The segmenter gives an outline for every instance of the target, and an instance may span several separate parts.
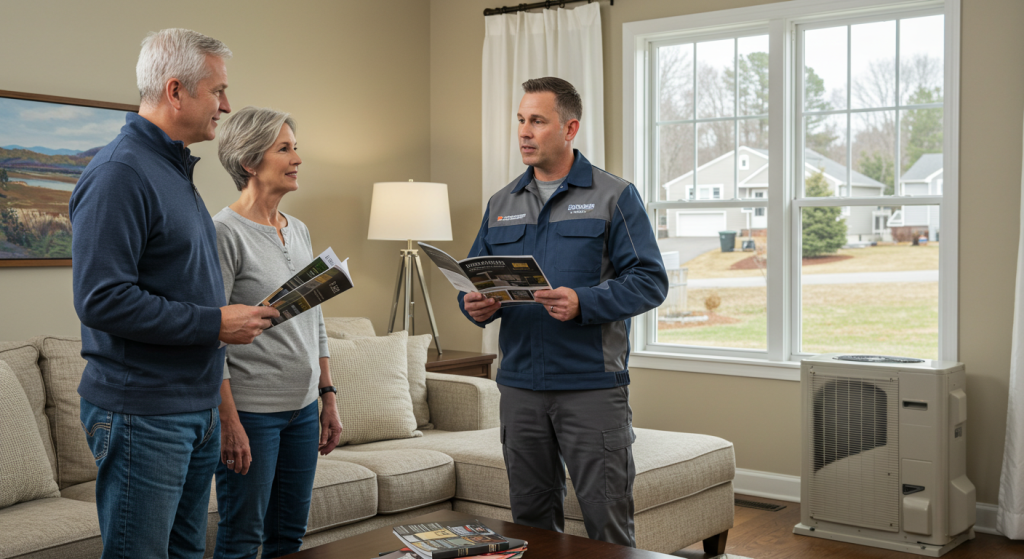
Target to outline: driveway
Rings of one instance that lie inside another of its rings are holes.
[[[719,249],[720,245],[718,237],[670,237],[657,240],[661,252],[679,252],[679,265],[685,267],[685,263],[709,251]]]

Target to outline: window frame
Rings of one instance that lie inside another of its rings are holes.
[[[807,354],[798,353],[800,332],[795,320],[800,312],[800,258],[796,257],[801,227],[799,216],[803,206],[878,206],[883,197],[849,197],[799,198],[794,191],[796,173],[802,178],[802,124],[796,103],[802,79],[797,41],[798,26],[823,27],[942,13],[945,17],[943,108],[943,176],[942,195],[889,197],[903,205],[938,205],[943,228],[939,267],[939,360],[957,361],[958,321],[958,223],[960,35],[961,0],[938,0],[895,2],[880,0],[796,0],[789,2],[685,15],[623,24],[623,176],[633,177],[655,224],[658,210],[678,208],[678,202],[652,201],[648,178],[652,175],[646,155],[658,149],[648,128],[649,111],[655,109],[657,90],[648,87],[654,46],[764,33],[769,33],[769,144],[773,146],[769,153],[771,194],[762,204],[751,199],[691,200],[683,203],[688,209],[768,208],[768,252],[783,255],[769,260],[768,265],[766,350],[693,347],[648,342],[648,335],[656,325],[656,310],[635,318],[631,336],[634,350],[629,364],[633,367],[799,381],[799,360]]]

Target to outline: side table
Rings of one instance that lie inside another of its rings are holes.
[[[466,351],[446,350],[439,356],[433,347],[428,352],[426,371],[484,378],[490,378],[490,367],[497,355]]]

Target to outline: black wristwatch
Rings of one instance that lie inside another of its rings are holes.
[[[332,386],[328,386],[320,388],[319,389],[319,394],[321,397],[326,393],[331,392],[337,394],[337,390],[336,387]]]

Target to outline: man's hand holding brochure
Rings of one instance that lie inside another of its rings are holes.
[[[348,268],[348,259],[340,262],[332,248],[328,248],[308,265],[259,303],[259,306],[275,307],[281,315],[270,320],[274,326],[315,307],[354,286]]]
[[[499,300],[503,306],[536,303],[534,292],[554,289],[533,256],[488,256],[469,258],[457,261],[445,252],[433,246],[421,242],[417,243],[437,266],[457,290],[468,293],[477,292],[487,297]]]

